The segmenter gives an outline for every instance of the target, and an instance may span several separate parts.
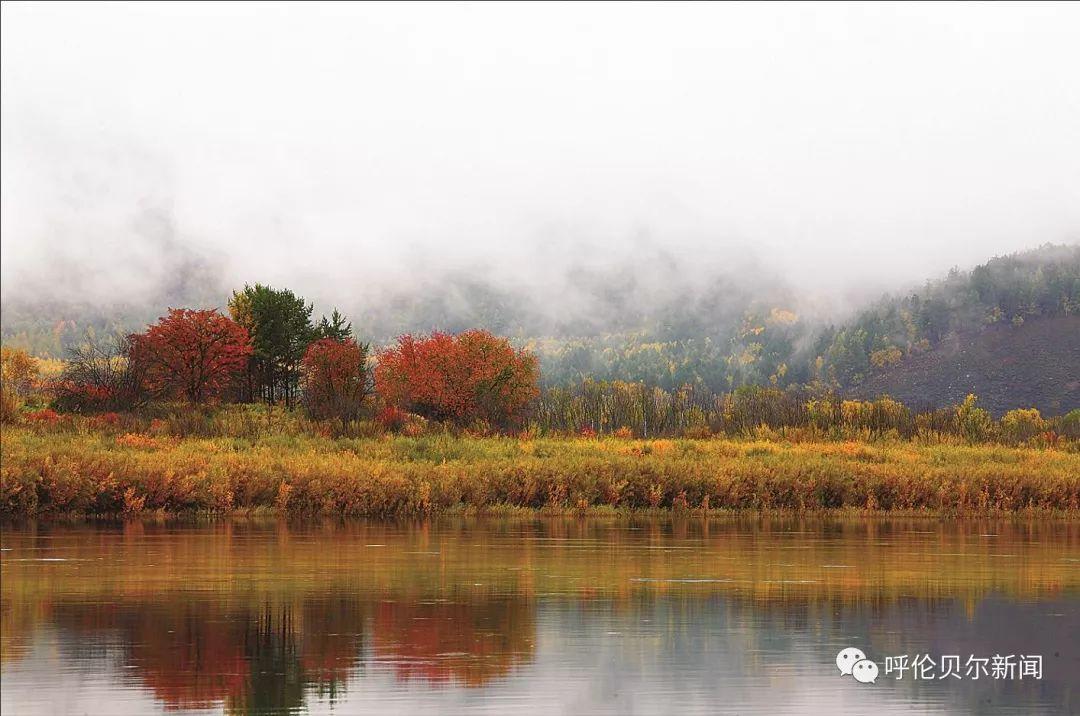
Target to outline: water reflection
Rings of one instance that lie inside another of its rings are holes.
[[[439,601],[422,602],[384,601],[377,605],[372,626],[372,659],[392,666],[395,676],[403,680],[419,679],[432,683],[456,681],[467,686],[482,686],[495,678],[508,674],[515,665],[530,661],[533,653],[535,630],[534,605],[526,598],[508,595],[493,599],[471,599],[461,602]]]
[[[236,713],[490,711],[643,713],[706,712],[902,712],[912,707],[974,713],[988,708],[1054,713],[1077,709],[1080,666],[1080,529],[1074,523],[772,520],[547,520],[529,521],[447,521],[439,523],[289,525],[238,521],[205,525],[145,524],[8,527],[3,533],[0,629],[3,713],[141,713],[166,710]],[[872,655],[1042,653],[1044,679],[1007,682],[882,681],[865,687],[837,676],[832,657],[851,644]]]

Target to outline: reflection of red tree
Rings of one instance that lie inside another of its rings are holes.
[[[133,601],[100,604],[91,602],[51,603],[48,619],[72,635],[77,644],[121,643],[127,648],[124,660],[130,671],[170,710],[224,707],[229,711],[283,711],[302,707],[307,685],[333,693],[356,671],[372,603],[347,595],[303,599],[296,602],[226,604],[182,595],[172,599],[163,596],[159,602]],[[376,609],[371,643],[376,658],[393,664],[399,678],[446,682],[452,680],[474,687],[509,673],[514,666],[530,660],[534,650],[535,621],[532,602],[523,598],[483,596],[456,602],[381,602]],[[14,621],[5,612],[6,624]]]
[[[345,681],[357,666],[362,645],[362,625],[365,617],[362,604],[354,599],[338,598],[329,600],[306,601],[303,606],[303,636],[300,657],[301,666],[310,681],[320,684]]]
[[[246,689],[250,667],[241,648],[228,636],[209,636],[200,643],[187,641],[184,634],[176,632],[177,641],[164,650],[150,645],[132,645],[132,663],[137,666],[142,680],[169,709],[209,708],[241,693]]]
[[[168,709],[209,708],[244,689],[249,670],[245,656],[243,640],[230,625],[230,621],[195,604],[177,605],[173,608],[142,605],[97,605],[82,604],[75,606],[65,605],[57,609],[58,621],[78,633],[101,631],[121,631],[129,648],[128,663],[134,667],[141,680]]]
[[[118,634],[127,648],[126,661],[135,675],[170,710],[211,708],[223,704],[243,712],[248,704],[269,708],[302,705],[304,684],[314,683],[332,690],[349,677],[360,655],[365,608],[358,600],[339,599],[304,601],[299,609],[289,604],[265,605],[261,608],[228,607],[212,601],[177,601],[151,605],[141,602],[108,605],[80,604],[58,605],[53,612],[57,623],[76,634],[79,640],[94,643],[103,631]]]
[[[376,658],[393,664],[397,677],[404,680],[415,678],[436,682],[444,682],[454,679],[469,686],[478,686],[510,672],[513,667],[530,659],[533,652],[535,627],[532,604],[525,600],[507,598],[478,601],[447,603],[383,602],[377,607],[372,642]]]

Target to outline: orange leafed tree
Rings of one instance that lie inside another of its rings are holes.
[[[304,401],[309,414],[318,419],[338,418],[343,421],[358,419],[370,390],[370,375],[367,364],[367,345],[358,344],[354,339],[337,340],[332,338],[323,338],[312,343],[307,349],[302,360]]]
[[[131,337],[130,361],[139,367],[147,389],[159,397],[185,400],[191,403],[201,403],[217,397],[246,365],[252,350],[250,338],[245,328],[214,310],[170,309],[168,315],[142,333]]]
[[[376,374],[376,391],[387,404],[437,420],[452,421],[464,426],[480,419],[495,425],[504,425],[512,421],[525,405],[538,395],[538,362],[531,353],[514,349],[508,341],[481,330],[471,330],[455,336],[437,332],[428,337],[401,336],[396,345],[379,353]]]

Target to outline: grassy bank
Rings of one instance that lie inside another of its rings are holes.
[[[404,516],[463,509],[490,512],[507,506],[564,511],[602,508],[638,509],[811,510],[836,509],[981,513],[1000,511],[1080,511],[1080,455],[1073,451],[984,445],[922,444],[907,441],[857,442],[804,442],[709,440],[532,439],[461,437],[448,434],[346,438],[275,434],[254,438],[184,438],[88,430],[54,432],[6,425],[3,431],[0,512],[7,517],[41,514],[113,514],[149,511],[182,512],[269,509],[295,515]]]

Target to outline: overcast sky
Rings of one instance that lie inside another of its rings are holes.
[[[887,287],[1039,244],[1080,241],[1080,4],[744,5],[599,4],[595,5],[71,5],[2,5],[2,275],[4,292],[133,293],[162,278],[161,251],[187,247],[221,261],[228,281],[260,280],[297,287],[334,301],[351,298],[372,284],[409,281],[412,267],[467,267],[537,287],[572,260],[599,263],[659,244],[691,265],[744,261],[750,254],[810,291],[838,294],[849,289]],[[57,265],[67,267],[62,286],[53,279]]]

